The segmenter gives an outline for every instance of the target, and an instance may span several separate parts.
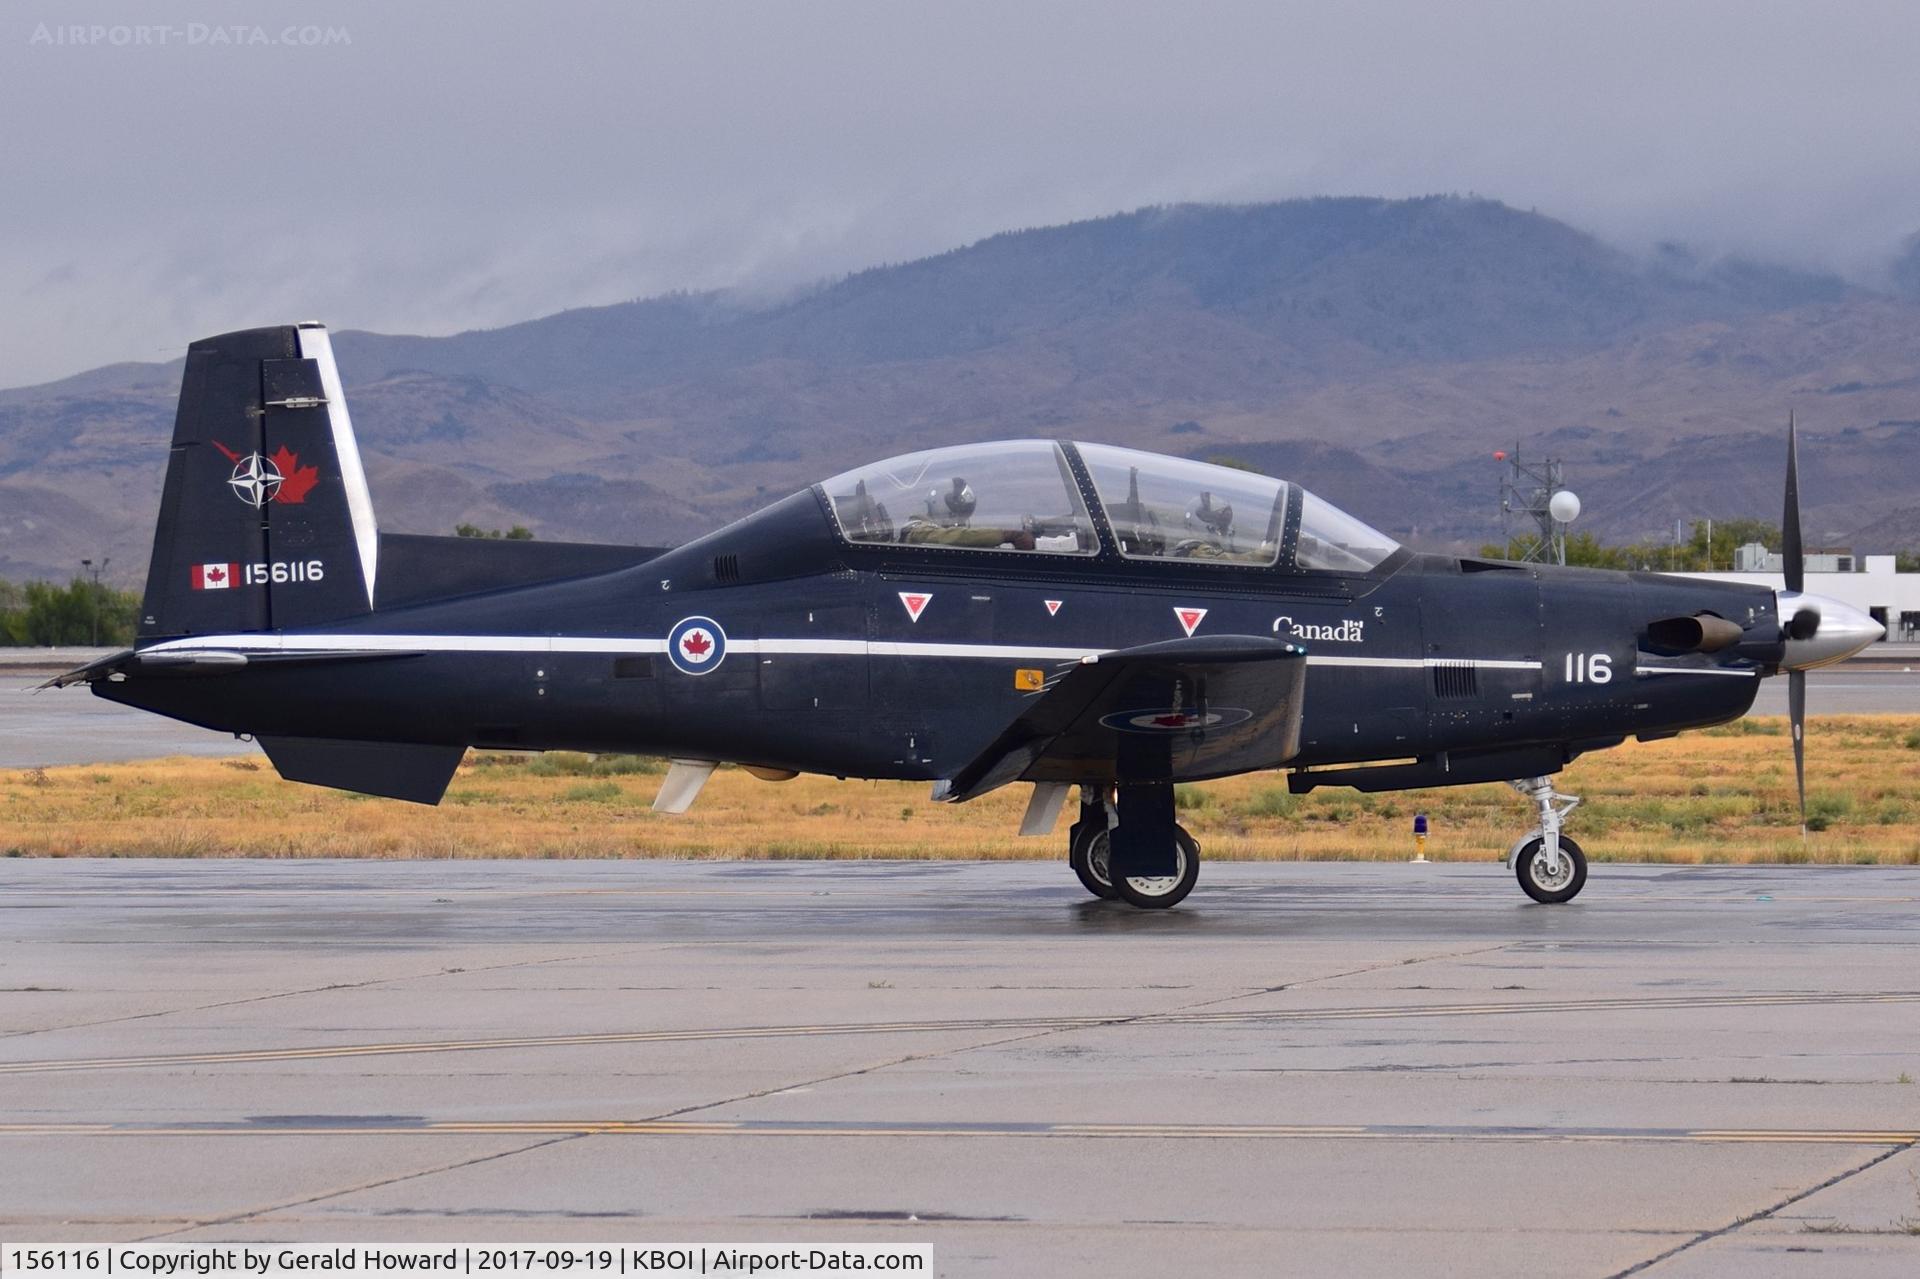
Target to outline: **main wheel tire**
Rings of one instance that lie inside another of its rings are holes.
[[[1201,852],[1196,840],[1182,827],[1174,827],[1176,850],[1176,873],[1171,876],[1130,876],[1114,881],[1113,886],[1118,898],[1136,907],[1146,909],[1164,909],[1176,905],[1191,892],[1197,880]],[[1101,831],[1098,838],[1105,841],[1108,832]]]
[[[1548,875],[1543,854],[1544,840],[1540,837],[1532,838],[1525,844],[1516,860],[1516,875],[1523,890],[1535,901],[1544,904],[1559,904],[1571,901],[1582,889],[1587,879],[1587,860],[1582,849],[1576,842],[1563,834],[1558,841],[1563,860],[1558,876]]]
[[[1104,822],[1076,822],[1070,848],[1070,865],[1084,887],[1095,897],[1105,900],[1114,900],[1119,896],[1108,877],[1108,861],[1109,837]]]

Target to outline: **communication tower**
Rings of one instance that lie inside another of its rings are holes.
[[[1514,449],[1495,451],[1494,458],[1507,464],[1508,472],[1502,477],[1500,495],[1507,558],[1514,559],[1515,539],[1531,534],[1533,539],[1523,544],[1519,561],[1566,564],[1566,529],[1581,511],[1578,497],[1564,486],[1561,460],[1552,458],[1530,464],[1523,462],[1517,442]]]

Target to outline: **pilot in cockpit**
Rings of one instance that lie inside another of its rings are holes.
[[[937,487],[928,490],[925,514],[910,519],[902,529],[900,540],[907,543],[995,549],[1035,550],[1035,533],[1028,527],[1009,529],[973,526],[971,520],[978,507],[977,495],[964,477],[954,476],[944,492]]]
[[[871,496],[865,478],[857,481],[852,493],[836,500],[836,511],[850,540],[864,542],[892,540],[893,528],[886,506]]]
[[[1173,557],[1224,560],[1252,563],[1271,563],[1273,556],[1272,541],[1244,547],[1236,544],[1233,506],[1229,503],[1216,501],[1213,492],[1203,490],[1185,511],[1183,522],[1188,535],[1175,544],[1170,553]]]

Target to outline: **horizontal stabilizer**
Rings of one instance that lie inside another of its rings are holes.
[[[438,804],[464,755],[465,747],[313,738],[261,736],[257,740],[283,779],[425,804]]]
[[[1270,636],[1228,636],[1167,641],[1118,651],[1079,663],[1049,683],[989,748],[958,771],[938,796],[957,803],[1016,780],[1043,782],[1162,782],[1199,779],[1280,766],[1298,754],[1306,651]]]
[[[95,680],[104,678],[124,668],[135,656],[134,650],[125,649],[95,660],[83,666],[60,674],[36,686],[36,691],[51,688],[62,688],[78,683],[91,683]]]
[[[39,688],[55,688],[103,679],[137,667],[144,674],[182,672],[201,675],[259,665],[284,666],[395,659],[419,656],[420,650],[368,649],[264,649],[250,653],[221,648],[194,648],[190,647],[121,651],[50,679]]]
[[[387,660],[420,656],[423,650],[375,649],[311,649],[283,648],[263,649],[244,653],[226,649],[179,648],[156,651],[147,649],[132,656],[141,669],[196,668],[195,674],[224,667],[331,664],[356,661]]]

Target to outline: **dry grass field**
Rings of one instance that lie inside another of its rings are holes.
[[[475,753],[463,765],[441,807],[430,808],[282,782],[262,759],[169,759],[117,765],[0,772],[0,856],[58,856],[882,858],[1056,858],[1063,854],[1064,829],[1048,840],[1014,835],[1029,788],[1020,785],[960,807],[929,803],[922,784],[842,782],[812,777],[767,784],[735,769],[717,773],[691,814],[667,818],[648,811],[662,765],[633,757]],[[1811,837],[1802,842],[1794,806],[1791,754],[1783,720],[1757,719],[1581,758],[1563,774],[1562,787],[1587,799],[1569,828],[1595,861],[1920,864],[1920,717],[1847,716],[1818,719],[1809,726]],[[1486,785],[1372,796],[1334,788],[1294,798],[1278,773],[1179,788],[1185,819],[1210,857],[1230,859],[1401,859],[1411,854],[1411,815],[1425,811],[1433,827],[1428,855],[1445,860],[1496,859],[1531,821],[1529,808],[1505,786]]]

